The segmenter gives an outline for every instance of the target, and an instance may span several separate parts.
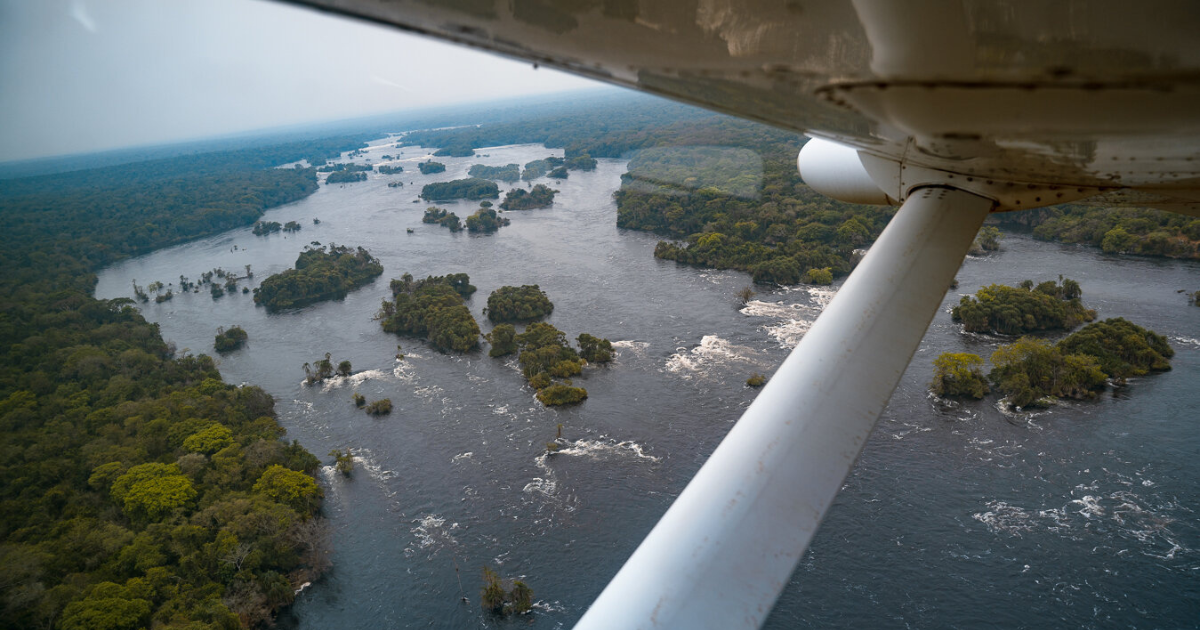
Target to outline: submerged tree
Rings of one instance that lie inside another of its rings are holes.
[[[967,396],[978,399],[983,398],[989,391],[986,378],[982,371],[984,360],[977,355],[968,353],[943,353],[934,360],[935,373],[929,388],[938,396]]]
[[[493,569],[484,566],[483,571],[484,584],[481,590],[480,602],[483,609],[488,612],[496,615],[523,614],[532,609],[533,601],[533,591],[526,583],[520,580],[512,580],[511,588],[505,589],[505,583]]]
[[[347,449],[343,452],[337,448],[330,451],[329,455],[335,458],[335,466],[336,470],[345,476],[350,476],[354,468],[354,460],[351,449]]]

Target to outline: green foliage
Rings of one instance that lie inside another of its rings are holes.
[[[610,341],[606,339],[596,337],[586,333],[582,333],[577,337],[577,341],[580,347],[580,356],[589,363],[606,363],[612,361],[612,345]]]
[[[338,376],[345,377],[350,376],[352,372],[352,363],[348,360],[342,360],[338,365],[336,369],[336,373]]]
[[[1200,218],[1158,210],[1127,208],[1105,208],[1077,205],[1066,205],[1042,209],[1030,215],[1026,220],[1033,227],[1035,238],[1070,243],[1081,243],[1101,247],[1105,253],[1195,259],[1200,258]]]
[[[474,156],[474,152],[471,147],[462,145],[455,145],[437,150],[433,155],[436,156],[459,157],[469,157]]]
[[[227,427],[218,423],[213,423],[207,427],[185,438],[182,444],[183,449],[189,452],[211,455],[233,444],[233,432]]]
[[[537,391],[536,398],[546,406],[553,406],[575,404],[580,403],[588,397],[587,389],[556,383]]]
[[[506,226],[510,224],[510,219],[499,216],[497,212],[489,207],[481,207],[474,213],[466,218],[466,226],[469,232],[474,232],[489,233],[497,231],[501,227]]]
[[[1131,376],[1145,375],[1149,372],[1171,370],[1169,360],[1175,354],[1164,337],[1121,318],[1111,318],[1103,321],[1090,324],[1059,342],[1058,347],[1065,354],[1085,354],[1096,359],[1101,370],[1110,377],[1121,380]]]
[[[265,236],[270,234],[279,232],[282,230],[282,226],[279,222],[269,221],[267,222],[259,221],[254,223],[252,233],[257,236]]]
[[[814,268],[808,270],[805,274],[802,281],[807,284],[822,285],[830,285],[833,281],[833,277],[832,268],[826,267],[819,269]]]
[[[334,449],[330,451],[329,455],[335,458],[335,466],[336,470],[345,476],[350,476],[354,468],[354,459],[350,448],[343,452],[338,449]]]
[[[312,476],[285,467],[279,464],[272,464],[264,470],[252,490],[289,507],[301,514],[309,514],[318,503],[321,493]]]
[[[266,209],[301,199],[317,189],[313,170],[271,168],[300,158],[318,159],[358,145],[342,139],[202,154],[0,182],[6,245],[0,252],[0,428],[6,446],[0,458],[0,558],[6,573],[0,628],[51,628],[238,627],[239,619],[262,624],[284,600],[233,598],[242,584],[281,583],[290,594],[290,580],[311,580],[326,562],[314,520],[316,500],[299,511],[250,490],[267,466],[281,465],[306,478],[318,462],[298,444],[283,444],[271,397],[258,387],[226,385],[209,356],[174,355],[160,335],[127,301],[92,298],[95,269],[132,255],[253,224]],[[184,442],[198,433],[224,443],[217,426],[227,428],[229,443],[210,454],[188,451]],[[239,569],[221,554],[241,546],[255,550]]]
[[[535,160],[526,164],[521,176],[524,181],[531,181],[545,175],[554,168],[561,166],[565,163],[564,159],[558,158],[552,156],[541,160]]]
[[[983,287],[973,296],[964,296],[951,312],[953,321],[962,322],[964,330],[971,332],[992,332],[1011,335],[1050,330],[1068,330],[1095,318],[1095,312],[1084,307],[1080,299],[1082,294],[1077,281],[1060,278],[1060,283],[1049,281],[1040,284],[1035,288],[1031,281],[1025,281],[1019,288],[993,284]]]
[[[494,358],[511,354],[518,351],[517,345],[515,339],[516,334],[514,326],[510,324],[500,324],[495,327],[486,337],[491,347],[489,351],[489,356]]]
[[[514,163],[503,166],[488,166],[481,164],[472,165],[468,171],[468,175],[473,178],[487,179],[501,181],[508,183],[512,183],[520,180],[520,165]]]
[[[429,207],[426,211],[422,219],[422,223],[433,224],[437,224],[447,228],[452,232],[460,232],[463,228],[463,224],[460,219],[456,214],[437,207]]]
[[[998,228],[991,226],[984,226],[977,235],[968,252],[973,255],[981,255],[990,252],[997,251],[1001,248],[1000,241],[1002,237],[1002,233]]]
[[[477,178],[469,178],[442,182],[437,182],[425,185],[422,190],[421,197],[429,201],[446,201],[458,199],[478,200],[499,198],[499,188],[493,181]]]
[[[393,280],[391,284],[394,301],[383,301],[378,317],[384,330],[392,333],[426,337],[440,351],[466,352],[477,347],[480,330],[477,323],[463,302],[463,297],[468,296],[476,290],[470,283],[467,274],[454,274],[442,277],[431,277],[415,282],[410,274],[405,274],[401,279]]]
[[[567,158],[565,165],[568,170],[576,170],[591,171],[596,169],[597,165],[597,161],[586,153]]]
[[[762,387],[766,382],[766,378],[762,374],[755,372],[747,379],[746,384],[748,386],[754,388]]]
[[[520,287],[508,286],[501,287],[491,293],[488,298],[486,313],[489,319],[494,322],[521,322],[539,319],[552,313],[554,307],[545,292],[540,289],[538,285],[525,285]]]
[[[403,166],[399,165],[380,165],[378,168],[378,172],[385,175],[389,175],[396,174],[404,172]]]
[[[366,402],[366,397],[356,391],[352,396],[352,399],[356,407],[361,408],[365,406]]]
[[[374,166],[367,164],[345,163],[337,163],[323,166],[316,168],[317,172],[322,173],[346,173],[369,172],[374,171]]]
[[[520,188],[513,188],[506,193],[505,199],[499,206],[505,210],[523,210],[544,208],[552,206],[556,191],[542,184],[537,184],[530,191]]]
[[[365,172],[354,172],[347,170],[331,172],[325,180],[326,184],[339,184],[359,182],[368,180]]]
[[[353,249],[332,244],[328,247],[308,248],[300,254],[294,268],[268,277],[254,291],[254,301],[272,311],[297,308],[321,301],[344,298],[349,292],[368,283],[383,272],[383,265],[363,248]]]
[[[553,179],[567,179],[569,176],[568,170],[566,166],[559,166],[550,171],[546,176]]]
[[[495,571],[485,566],[483,572],[484,585],[481,589],[480,602],[484,610],[495,615],[524,614],[532,609],[533,599],[533,591],[523,581],[517,580],[513,581],[510,589],[506,590],[504,582]]]
[[[984,360],[977,355],[968,353],[943,353],[934,360],[934,376],[930,388],[936,395],[951,397],[966,396],[977,399],[983,398],[989,391],[987,380],[982,371]]]
[[[1000,347],[991,357],[993,368],[988,377],[1006,397],[1012,406],[1023,408],[1045,406],[1051,397],[1084,399],[1094,397],[1098,391],[1103,389],[1106,377],[1095,358],[1084,354],[1066,354],[1057,347],[1032,337],[1022,337],[1017,342]]]
[[[418,164],[419,171],[423,174],[433,174],[443,172],[446,170],[445,165],[438,162],[428,161],[423,163]]]
[[[392,402],[387,398],[371,402],[366,408],[366,412],[370,415],[377,416],[390,414],[392,410]]]
[[[222,353],[229,352],[239,349],[243,346],[248,339],[247,333],[241,327],[233,326],[227,329],[219,329],[214,342],[214,346],[217,351]]]

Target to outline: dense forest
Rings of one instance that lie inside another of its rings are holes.
[[[472,165],[468,171],[468,175],[473,178],[489,179],[509,183],[513,183],[519,180],[521,172],[518,164],[513,163],[502,166],[489,166],[481,164]]]
[[[427,161],[428,162],[419,163],[418,166],[419,171],[423,174],[433,174],[443,172],[447,169],[444,164],[439,162]]]
[[[416,280],[407,272],[399,279],[392,280],[391,285],[394,301],[384,301],[377,316],[386,332],[426,338],[434,347],[443,352],[452,351],[464,353],[477,347],[480,331],[479,326],[462,300],[475,292],[476,288],[470,284],[468,275],[462,273]]]
[[[489,295],[487,303],[486,314],[491,321],[496,323],[532,321],[546,316],[552,313],[554,307],[545,292],[536,285],[525,285],[520,287],[510,286],[503,286],[495,290]]]
[[[297,444],[282,442],[271,396],[257,387],[225,385],[209,356],[177,355],[127,299],[94,299],[95,269],[123,258],[253,223],[266,209],[301,198],[317,189],[313,169],[269,167],[304,158],[315,164],[362,143],[358,137],[195,155],[0,182],[0,216],[6,227],[6,245],[0,252],[0,472],[0,563],[4,568],[0,626],[81,629],[156,627],[228,628],[265,623],[279,606],[289,603],[298,584],[313,579],[327,564],[324,529],[317,515],[321,493],[311,475],[320,462]]]
[[[1108,253],[1195,259],[1200,258],[1200,219],[1158,210],[1131,208],[1105,208],[1073,204],[1018,213],[1005,213],[996,217],[1004,224],[1019,224],[1034,228],[1033,234],[1037,239],[1093,245]]]
[[[522,210],[548,208],[552,205],[557,191],[542,184],[538,184],[528,191],[521,188],[514,188],[508,191],[500,207],[505,210]]]
[[[1081,302],[1082,290],[1076,281],[1060,278],[1059,282],[1047,281],[1035,285],[1027,279],[1017,287],[993,284],[980,288],[974,296],[963,296],[951,312],[953,321],[961,322],[965,331],[1014,335],[1053,330],[1068,330],[1095,319],[1095,311],[1086,308]]]
[[[366,172],[343,170],[330,173],[325,180],[327,184],[350,183],[365,181],[367,180]]]
[[[1115,318],[1091,324],[1055,343],[1032,337],[1023,337],[996,350],[991,357],[992,369],[985,377],[982,371],[984,363],[980,356],[968,353],[944,353],[934,360],[935,372],[930,389],[939,396],[982,398],[990,391],[989,384],[995,387],[1013,408],[1048,407],[1055,398],[1092,399],[1111,382],[1121,386],[1127,378],[1171,369],[1169,359],[1175,354],[1164,337],[1121,318]]]
[[[447,201],[459,199],[475,200],[494,199],[499,198],[499,187],[493,182],[488,180],[476,178],[462,179],[428,184],[423,187],[421,197],[428,201]]]
[[[433,207],[429,207],[425,212],[422,218],[422,222],[428,224],[436,224],[447,228],[452,232],[458,232],[462,230],[464,226],[459,217],[454,213],[441,208]]]
[[[377,168],[379,173],[385,175],[389,175],[398,174],[404,172],[404,167],[401,165],[381,165]]]
[[[485,233],[491,233],[496,231],[501,227],[506,226],[510,224],[510,220],[505,217],[499,216],[496,210],[488,207],[481,207],[474,213],[468,216],[465,222],[467,230],[471,232]]]
[[[294,268],[268,277],[253,291],[255,302],[264,306],[269,311],[297,308],[321,301],[344,298],[350,291],[368,283],[383,272],[382,264],[361,247],[356,249],[331,244],[327,247],[309,247],[299,255]]]

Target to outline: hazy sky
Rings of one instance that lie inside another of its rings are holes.
[[[312,121],[342,118],[441,104],[574,89],[596,85],[591,81],[369,24],[331,17],[314,11],[257,0],[0,0],[0,161],[165,142]]]

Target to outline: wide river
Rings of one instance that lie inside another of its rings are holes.
[[[98,297],[132,297],[130,286],[252,265],[256,281],[289,267],[310,241],[366,247],[384,263],[385,276],[343,299],[272,316],[240,292],[215,300],[205,291],[140,308],[182,352],[211,353],[217,326],[241,325],[250,334],[247,348],[218,359],[226,381],[258,384],[276,396],[279,419],[293,438],[330,464],[329,450],[350,448],[359,460],[351,478],[324,467],[325,512],[332,525],[332,570],[301,594],[282,622],[297,629],[367,628],[571,627],[755,397],[743,383],[753,372],[772,373],[837,289],[797,287],[762,292],[744,308],[734,294],[750,282],[746,273],[689,268],[653,258],[656,236],[617,229],[613,199],[626,162],[602,159],[594,172],[571,172],[551,209],[506,213],[513,223],[492,235],[457,234],[419,221],[427,204],[414,202],[422,184],[464,177],[470,164],[522,163],[560,153],[535,145],[480,150],[489,157],[443,158],[447,172],[427,177],[416,171],[423,150],[403,149],[403,174],[325,187],[302,201],[267,212],[264,220],[301,222],[300,233],[255,237],[247,227],[117,264],[100,274]],[[1200,621],[1200,314],[1177,289],[1200,290],[1198,263],[1107,256],[1094,249],[1048,244],[1009,234],[1000,253],[968,260],[841,493],[770,619],[767,627],[1028,627],[1143,628],[1196,626]],[[962,333],[949,317],[948,306],[985,284],[1056,279],[1059,274],[1076,279],[1101,318],[1121,316],[1166,335],[1176,352],[1172,371],[1139,379],[1094,401],[1068,404],[1031,417],[1002,414],[992,400],[947,407],[927,394],[932,359],[945,350],[988,355],[1004,340]],[[511,357],[491,360],[484,349],[464,355],[441,355],[420,340],[389,335],[373,319],[391,279],[407,272],[419,277],[466,271],[479,290],[468,304],[485,331],[491,327],[482,313],[488,293],[503,285],[539,284],[556,304],[549,321],[573,338],[584,331],[615,341],[617,360],[577,378],[591,396],[577,408],[545,409],[535,400]],[[478,602],[483,565],[528,582],[539,604],[530,616],[500,622],[482,614]],[[304,386],[301,366],[326,354],[351,361],[357,374],[314,387]],[[370,418],[350,402],[353,391],[394,402],[392,415]],[[364,154],[376,164],[401,151],[380,140]],[[560,423],[569,447],[549,458],[544,451]],[[476,203],[438,204],[466,217]]]

